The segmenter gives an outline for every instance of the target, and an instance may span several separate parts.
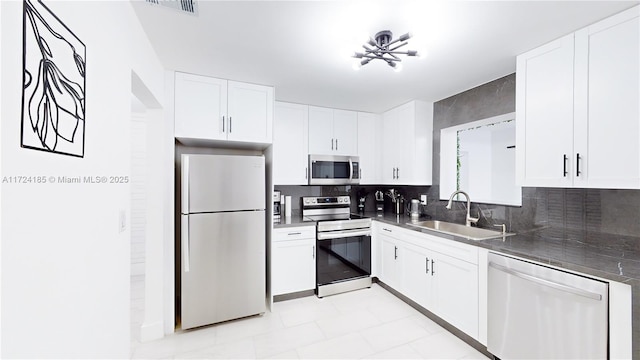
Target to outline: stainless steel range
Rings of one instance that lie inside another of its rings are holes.
[[[363,288],[371,287],[371,219],[350,213],[350,206],[351,202],[349,196],[340,196],[336,197],[302,197],[302,214],[305,220],[317,222],[316,251],[316,292],[318,297],[322,297]]]

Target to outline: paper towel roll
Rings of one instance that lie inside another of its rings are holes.
[[[285,201],[286,205],[285,210],[285,217],[291,217],[291,211],[292,205],[291,201],[291,196],[286,196],[286,200]]]

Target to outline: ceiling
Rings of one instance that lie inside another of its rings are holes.
[[[197,16],[137,1],[133,6],[161,62],[168,69],[241,81],[275,86],[276,100],[361,111],[382,112],[412,99],[437,101],[490,81],[515,72],[515,56],[606,17],[638,4],[638,1],[424,1],[377,0],[308,1],[207,1],[199,0]],[[413,34],[406,49],[426,51],[428,55],[423,59],[403,57],[403,71],[397,72],[377,59],[357,71],[352,69],[354,51],[362,51],[362,44],[381,30],[392,30],[395,38],[409,31]]]

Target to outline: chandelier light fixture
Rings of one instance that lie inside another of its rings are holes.
[[[407,44],[407,40],[411,38],[411,34],[407,33],[394,40],[392,32],[388,30],[384,30],[377,33],[374,38],[370,38],[368,42],[362,46],[365,50],[364,53],[356,51],[352,58],[363,59],[353,65],[355,70],[367,64],[372,60],[377,59],[384,61],[396,71],[401,71],[401,58],[397,55],[405,55],[414,57],[419,56],[418,51],[412,50],[400,51],[399,49]]]

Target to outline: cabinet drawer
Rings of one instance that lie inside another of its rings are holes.
[[[298,240],[303,239],[315,239],[316,235],[315,226],[304,226],[300,227],[291,227],[276,229],[274,229],[273,234],[274,235],[272,240],[275,242],[284,241]]]
[[[403,228],[397,226],[380,223],[375,230],[414,245],[434,251],[474,264],[478,264],[478,248],[474,246],[443,238],[437,236]]]

